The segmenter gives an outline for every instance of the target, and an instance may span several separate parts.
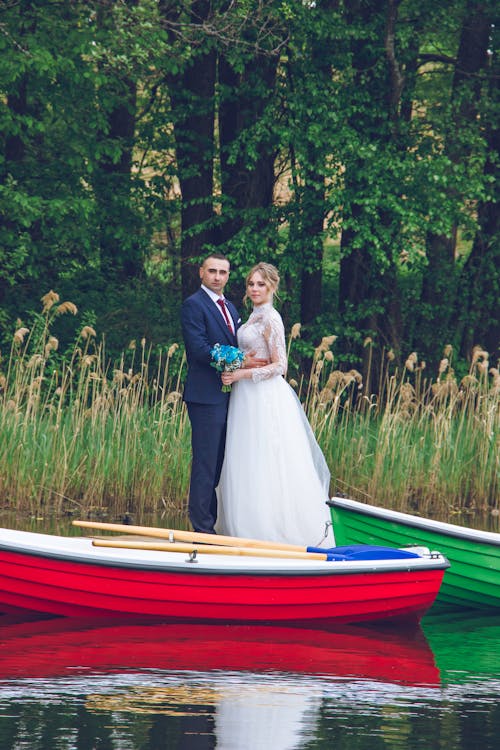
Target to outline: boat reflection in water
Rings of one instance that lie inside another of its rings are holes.
[[[59,618],[0,626],[0,679],[18,677],[43,678],[72,675],[79,671],[97,670],[101,674],[124,670],[233,671],[278,672],[345,677],[362,677],[405,684],[439,684],[439,676],[431,650],[421,630],[415,627],[401,635],[392,629],[380,630],[357,626],[345,626],[331,632],[319,629],[269,625],[159,624],[132,624],[116,625],[116,620],[95,627],[83,621]]]
[[[481,683],[493,680],[497,681],[497,688],[500,694],[500,614],[497,609],[492,613],[475,611],[463,612],[448,612],[437,607],[422,619],[422,629],[434,654],[442,685],[465,683]]]
[[[483,660],[482,672],[470,673],[473,654],[466,654],[460,624],[427,618],[422,628],[403,630],[350,626],[330,632],[309,628],[278,626],[231,626],[195,624],[92,624],[63,619],[16,623],[1,617],[0,623],[0,710],[8,716],[0,724],[0,747],[6,731],[14,745],[45,750],[78,746],[55,741],[71,732],[79,737],[83,732],[91,747],[128,748],[216,748],[220,750],[292,750],[320,737],[326,742],[317,747],[330,747],[356,724],[357,748],[369,747],[375,732],[382,747],[412,747],[413,721],[432,738],[437,705],[460,704],[462,694],[457,686],[472,679],[475,696],[481,680],[488,703],[488,690],[498,690],[498,671],[488,673],[490,661]],[[500,619],[470,625],[478,650],[483,642],[489,651],[495,638],[500,652]],[[36,714],[41,724],[34,731],[33,705],[41,709]],[[44,745],[40,739],[49,725],[50,744]],[[453,679],[458,661],[461,665],[460,682]],[[481,639],[481,628],[487,628],[488,643]],[[446,654],[440,667],[440,653],[446,643]],[[38,745],[29,744],[36,732]],[[463,748],[467,745],[451,744],[443,746]],[[25,710],[31,722],[22,721]],[[403,744],[393,744],[398,735]]]
[[[308,736],[314,737],[324,695],[331,693],[347,696],[363,683],[367,694],[373,691],[373,683],[397,685],[439,686],[439,674],[430,648],[418,627],[403,637],[392,631],[383,633],[365,628],[345,627],[334,632],[281,626],[229,626],[193,624],[135,624],[92,627],[71,620],[48,620],[41,622],[17,623],[0,627],[0,702],[29,700],[47,704],[62,699],[67,703],[85,696],[85,710],[92,714],[145,716],[168,717],[175,719],[178,733],[185,737],[205,737],[204,747],[231,748],[294,748]],[[178,747],[188,747],[187,740]]]

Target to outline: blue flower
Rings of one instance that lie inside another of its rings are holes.
[[[232,372],[238,369],[242,366],[244,358],[244,352],[237,347],[216,343],[211,350],[212,361],[211,366],[216,368],[218,372]],[[231,385],[222,385],[222,391],[227,392],[231,391]]]

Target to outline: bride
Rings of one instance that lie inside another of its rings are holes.
[[[329,470],[296,394],[286,381],[287,359],[284,328],[281,316],[273,306],[273,296],[279,286],[279,273],[273,265],[262,262],[252,268],[246,279],[246,296],[254,305],[248,321],[238,329],[238,345],[245,351],[268,360],[271,364],[255,369],[240,369],[222,374],[222,383],[232,386],[229,408],[225,455],[220,481],[217,489],[218,507],[217,533],[308,546],[333,546],[334,542],[326,500],[329,496]]]

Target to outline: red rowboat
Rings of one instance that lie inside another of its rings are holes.
[[[420,549],[413,551],[363,546],[333,549],[333,555],[306,555],[299,558],[237,557],[224,554],[201,554],[143,549],[96,547],[89,538],[65,537],[4,529],[0,529],[0,611],[24,610],[73,617],[145,616],[157,618],[220,622],[315,622],[323,626],[339,622],[352,622],[393,618],[418,619],[435,601],[448,561],[441,555]]]

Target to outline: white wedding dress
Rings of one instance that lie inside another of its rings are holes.
[[[247,321],[238,331],[238,345],[246,352],[254,351],[256,357],[270,359],[272,364],[254,370],[251,378],[233,383],[229,406],[225,457],[217,493],[218,507],[217,533],[308,546],[334,546],[334,541],[327,501],[329,494],[329,470],[298,398],[284,377],[288,368],[283,321],[270,302],[255,308]]]

